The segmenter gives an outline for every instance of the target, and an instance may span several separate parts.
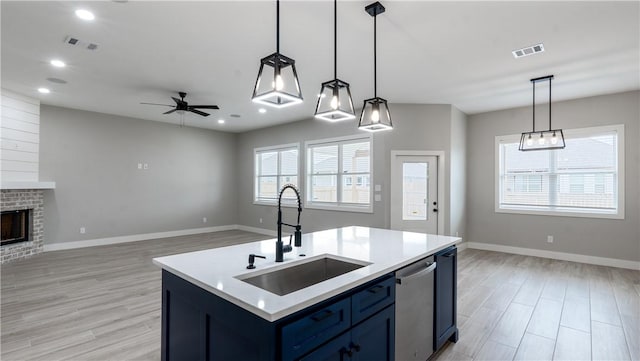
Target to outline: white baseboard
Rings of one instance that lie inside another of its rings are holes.
[[[534,249],[476,242],[464,242],[468,248],[523,255],[569,261],[590,264],[636,270],[640,270],[640,262],[610,258],[560,252]]]
[[[465,241],[456,245],[458,252],[461,252],[469,248],[469,242]]]
[[[277,236],[277,231],[273,230],[266,229],[248,226],[242,225],[237,225],[237,229],[239,230],[256,233],[270,236],[275,237]]]
[[[189,235],[223,231],[240,229],[241,226],[235,225],[225,225],[221,226],[207,227],[200,228],[171,231],[132,235],[112,237],[88,240],[77,241],[49,244],[44,244],[44,252],[97,246],[140,241],[163,238]]]

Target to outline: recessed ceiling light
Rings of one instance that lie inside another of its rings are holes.
[[[83,9],[79,9],[75,11],[76,16],[83,20],[90,21],[95,19],[95,17],[93,13],[87,10]]]
[[[49,92],[51,91],[47,88],[41,87],[42,88],[38,88],[38,92],[45,94],[51,93]]]
[[[264,108],[260,108],[259,111],[259,113],[263,113],[262,114],[266,113],[266,109]]]
[[[224,124],[225,122],[225,120],[223,119],[219,119],[218,122],[218,124]]]
[[[61,68],[66,66],[65,62],[62,61],[57,59],[54,59],[50,61],[50,63],[52,66]]]

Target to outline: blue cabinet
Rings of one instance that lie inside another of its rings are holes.
[[[274,322],[270,322],[172,274],[163,270],[162,335],[162,346],[161,355],[163,361],[202,360],[354,360],[393,360],[395,330],[395,284],[393,275],[389,274],[380,278]]]
[[[394,338],[395,330],[394,326],[395,320],[395,313],[394,306],[391,305],[354,327],[349,331],[335,338],[328,343],[297,360],[304,361],[327,361],[331,360],[342,361],[350,360],[351,361],[392,361],[395,353],[394,342]]]
[[[447,340],[457,343],[458,337],[458,330],[456,324],[456,312],[457,267],[457,249],[454,245],[435,254],[434,259],[437,265],[435,272],[434,292],[435,296],[434,319],[434,352],[442,347]]]

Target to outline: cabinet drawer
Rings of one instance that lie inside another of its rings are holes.
[[[352,297],[352,315],[352,324],[356,324],[395,302],[395,277],[390,277],[386,279],[371,285],[356,293]]]
[[[350,309],[350,299],[347,298],[319,309],[312,313],[283,327],[282,330],[282,351],[283,359],[288,360],[294,359],[350,328],[351,320]]]

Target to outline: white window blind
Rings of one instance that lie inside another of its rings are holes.
[[[298,170],[299,158],[299,150],[297,145],[284,145],[273,147],[255,149],[255,193],[254,201],[258,202],[275,203],[277,200],[279,190],[286,184],[294,184],[297,188],[299,185],[299,174]],[[293,192],[284,192],[283,199],[291,200],[295,197]]]
[[[307,179],[307,205],[342,207],[359,208],[369,211],[371,203],[371,137],[338,140],[316,141],[307,144],[307,168],[308,172]]]
[[[623,126],[611,126],[565,131],[566,148],[557,150],[545,150],[525,152],[519,151],[517,137],[497,138],[498,165],[497,202],[496,211],[525,211],[529,212],[603,215],[620,215],[620,208],[623,202],[620,169],[623,152],[621,145]]]

